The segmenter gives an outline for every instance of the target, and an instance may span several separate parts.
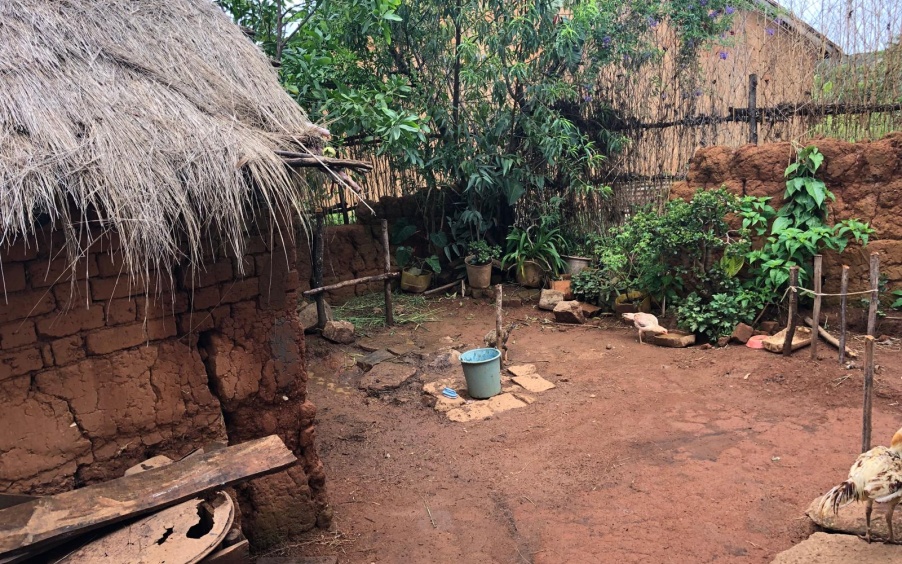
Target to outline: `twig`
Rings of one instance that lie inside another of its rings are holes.
[[[423,498],[424,505],[427,511],[428,516],[433,527],[433,528],[437,528],[437,526],[430,509],[427,503],[425,498]]]

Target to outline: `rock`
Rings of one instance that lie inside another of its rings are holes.
[[[759,324],[759,330],[766,332],[771,336],[778,328],[780,324],[776,321],[764,321]]]
[[[556,305],[564,300],[564,296],[563,292],[556,290],[542,289],[538,306],[542,310],[554,311]]]
[[[591,304],[580,302],[580,307],[583,313],[586,318],[591,318],[597,316],[603,309]]]
[[[460,366],[460,357],[461,353],[454,349],[438,354],[427,366],[430,369],[438,371],[444,371],[456,366]]]
[[[580,302],[576,301],[561,301],[554,307],[553,311],[556,321],[563,323],[569,323],[582,324],[586,321],[580,306]]]
[[[698,347],[702,350],[709,350],[713,348],[711,344],[709,343],[705,343]]]
[[[695,344],[696,338],[694,334],[676,330],[672,330],[666,334],[654,335],[648,334],[642,338],[644,341],[658,346],[674,348],[682,348],[691,346]]]
[[[517,392],[513,394],[516,398],[522,401],[527,404],[532,404],[537,400],[533,396],[523,393]]]
[[[382,362],[395,358],[395,355],[384,349],[380,349],[357,359],[357,365],[364,370],[369,370]]]
[[[733,340],[743,344],[747,343],[750,338],[754,335],[754,329],[750,326],[744,323],[739,323],[735,328],[730,337]]]
[[[451,421],[460,422],[472,421],[485,419],[494,415],[508,410],[527,406],[527,403],[519,399],[510,393],[504,393],[485,400],[475,401],[459,408],[453,409],[447,412],[447,416]]]
[[[804,541],[789,549],[776,555],[771,564],[846,564],[851,563],[888,564],[902,561],[902,547],[878,542],[868,543],[854,536],[832,534],[817,532]]]
[[[374,352],[380,349],[381,347],[379,344],[371,340],[361,340],[357,342],[357,346],[366,352]]]
[[[391,353],[400,356],[404,356],[412,353],[417,350],[418,350],[415,344],[411,342],[407,343],[389,346],[387,350]]]
[[[834,516],[832,508],[822,508],[821,504],[823,496],[817,498],[811,503],[806,511],[806,515],[815,523],[824,529],[852,534],[864,534],[866,530],[865,503],[853,503],[840,508]],[[888,530],[886,526],[884,504],[875,503],[871,521],[871,535],[881,538],[888,538]],[[896,514],[894,528],[896,532],[900,530],[900,520]]]
[[[341,344],[349,344],[353,342],[355,338],[355,328],[353,324],[347,321],[328,321],[323,330],[322,336],[326,339],[333,342]]]
[[[317,313],[316,303],[312,302],[300,307],[297,314],[300,325],[303,327],[305,332],[315,328],[318,320]],[[334,319],[330,305],[326,302],[324,303],[327,321],[331,321]]]
[[[362,377],[359,387],[371,392],[383,392],[400,386],[416,373],[416,368],[412,366],[385,362],[374,367]]]
[[[534,364],[526,364],[522,365],[514,365],[507,368],[508,371],[515,376],[525,376],[537,373],[536,372],[536,368]]]
[[[528,391],[535,393],[540,393],[556,387],[553,383],[534,373],[521,376],[517,376],[513,378],[513,381]]]
[[[720,347],[725,347],[730,341],[730,336],[723,336],[717,339],[717,346]]]

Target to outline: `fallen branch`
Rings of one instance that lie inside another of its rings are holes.
[[[429,295],[443,291],[451,288],[455,286],[464,279],[455,280],[455,281],[433,289],[423,292],[422,295]]]
[[[309,290],[302,293],[305,296],[313,296],[325,292],[363,283],[386,280],[400,276],[400,272],[392,272],[349,280]]]
[[[812,329],[816,327],[819,335],[821,337],[827,342],[839,350],[840,346],[839,340],[828,332],[821,326],[815,324],[812,318],[805,316],[804,320]],[[846,346],[845,354],[852,358],[857,358],[857,354]]]
[[[309,153],[301,153],[282,151],[276,151],[277,155],[283,158],[286,165],[297,167],[311,167],[320,168],[325,170],[329,168],[336,169],[349,169],[366,172],[373,170],[373,166],[370,162],[347,159],[343,159],[320,156]]]

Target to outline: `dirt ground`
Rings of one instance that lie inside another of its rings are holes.
[[[369,340],[387,344],[414,343],[415,353],[406,358],[421,367],[416,376],[401,388],[375,398],[356,388],[361,375],[353,362],[362,350],[309,337],[310,395],[318,407],[318,441],[336,519],[333,532],[315,531],[291,542],[288,553],[308,555],[338,554],[338,562],[590,563],[595,562],[767,562],[814,531],[803,512],[812,499],[843,480],[861,445],[862,370],[838,366],[833,348],[821,343],[819,361],[812,361],[806,348],[789,359],[733,344],[722,349],[666,349],[637,343],[635,331],[609,317],[600,327],[542,324],[550,315],[527,304],[507,311],[506,318],[522,320],[510,343],[511,363],[531,363],[558,387],[538,395],[535,403],[480,422],[454,423],[422,403],[422,384],[444,375],[424,368],[440,347],[474,348],[494,325],[494,307],[480,300],[444,300],[442,322],[370,332]],[[893,345],[878,345],[873,442],[885,445],[902,422],[902,353]],[[851,346],[863,348],[859,338]]]

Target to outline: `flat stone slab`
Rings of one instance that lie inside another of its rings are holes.
[[[540,393],[556,387],[553,383],[545,379],[539,375],[534,373],[520,376],[515,376],[512,380],[529,392],[536,393]]]
[[[562,291],[547,289],[541,291],[540,299],[538,307],[543,310],[552,311],[557,304],[564,300],[564,295]]]
[[[534,364],[525,364],[521,365],[514,365],[507,368],[508,371],[515,376],[525,376],[537,373],[536,372],[536,368]]]
[[[394,345],[387,347],[387,351],[398,356],[403,356],[419,350],[417,346],[411,342],[406,343]]]
[[[380,349],[357,359],[357,365],[361,367],[364,370],[368,370],[385,361],[393,359],[396,355],[384,349]]]
[[[466,404],[466,400],[462,396],[466,389],[466,384],[462,378],[450,377],[424,384],[423,388],[423,392],[434,399],[434,403],[430,402],[431,406],[438,412],[444,413],[456,408],[462,407]],[[458,398],[451,399],[442,395],[442,390],[446,387],[453,389],[459,394]]]
[[[695,344],[696,338],[694,334],[674,330],[666,334],[654,335],[646,333],[643,337],[643,341],[659,346],[674,348],[683,348],[691,346]]]
[[[865,503],[852,503],[840,508],[835,516],[830,507],[821,510],[822,496],[817,498],[811,503],[806,511],[806,515],[815,523],[824,529],[856,535],[866,533],[865,509]],[[885,519],[885,504],[875,503],[871,520],[871,535],[880,539],[888,538],[888,531]],[[897,507],[894,517],[894,529],[899,539],[902,534],[902,511]]]
[[[902,562],[902,546],[885,544],[880,542],[873,542],[869,544],[855,536],[817,532],[801,543],[777,555],[771,564],[848,564],[852,563],[885,564]]]
[[[506,411],[527,406],[528,404],[509,393],[503,393],[486,400],[473,401],[459,408],[453,409],[447,412],[447,416],[451,421],[460,422],[476,421],[486,419],[496,414]]]
[[[416,368],[412,366],[385,362],[374,367],[362,377],[358,387],[373,392],[382,392],[399,387],[416,373]]]

